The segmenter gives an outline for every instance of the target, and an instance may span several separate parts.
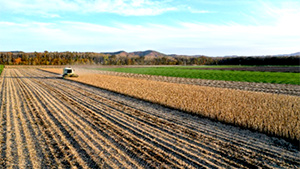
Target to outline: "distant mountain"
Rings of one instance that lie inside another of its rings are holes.
[[[283,54],[271,55],[260,55],[248,56],[234,55],[227,56],[223,56],[224,58],[228,58],[241,57],[271,57],[269,56],[273,57],[277,57],[292,56],[300,56],[300,52],[296,52],[296,53],[287,54]]]
[[[155,58],[159,58],[166,57],[169,59],[173,60],[176,56],[177,58],[184,57],[202,57],[205,55],[184,55],[170,54],[166,54],[153,50],[148,50],[144,51],[140,51],[128,52],[124,51],[110,52],[103,53],[101,54],[110,55],[116,55],[118,57],[126,57],[133,58],[140,57],[144,57],[145,60],[151,60]]]
[[[122,50],[123,51],[111,52],[106,52],[102,54],[115,55],[119,55],[126,56],[129,54],[127,52]]]
[[[137,55],[143,57],[147,57],[145,56],[152,57],[159,57],[166,56],[165,54],[152,50],[147,50],[145,51],[140,51],[132,52],[129,54]]]
[[[296,52],[296,53],[287,54],[283,54],[271,55],[265,55],[268,56],[278,57],[291,56],[300,56],[300,52]],[[266,56],[261,56],[264,57]]]
[[[300,56],[300,52],[295,52],[297,53],[293,53],[286,56]]]
[[[200,57],[208,57],[210,56],[200,55],[186,55],[170,54],[166,54],[153,50],[137,51],[131,52],[127,52],[123,50],[115,52],[101,52],[100,54],[108,55],[110,56],[114,55],[119,58],[124,57],[135,58],[139,57],[143,57],[147,60],[158,58],[166,57],[170,59],[176,57],[176,58]],[[254,55],[250,56],[244,55],[235,55],[217,56],[221,58],[226,58],[245,57],[271,57],[269,56],[276,57],[295,56],[300,56],[300,52],[295,52],[297,53],[286,54],[268,55]],[[16,54],[19,53],[23,53],[23,51],[0,51],[0,53],[4,53],[9,52]]]
[[[23,51],[0,51],[0,53],[5,53],[9,52],[14,53],[23,53]]]
[[[239,57],[241,56],[235,55],[231,55],[229,56],[222,56],[225,58],[230,58]]]

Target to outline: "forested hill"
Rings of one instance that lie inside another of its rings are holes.
[[[122,51],[107,53],[81,52],[39,52],[27,53],[19,51],[9,52],[0,52],[0,64],[9,65],[45,65],[88,64],[117,65],[300,65],[300,56],[294,55],[274,56],[252,57],[210,57],[198,55],[197,56],[177,55],[167,55],[156,51],[150,50],[142,51],[129,53]]]

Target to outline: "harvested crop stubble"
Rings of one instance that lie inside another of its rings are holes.
[[[211,121],[207,119],[192,116],[188,114],[118,94],[60,78],[56,75],[33,69],[5,69],[0,77],[0,100],[1,104],[0,109],[0,168],[123,168],[300,168],[300,152],[297,147],[281,139],[267,136],[263,134],[240,129],[240,128]]]

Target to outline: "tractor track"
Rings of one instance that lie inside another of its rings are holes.
[[[292,144],[280,139],[222,124],[166,108],[139,100],[78,83],[61,79],[55,75],[35,69],[5,69],[2,73],[0,80],[0,155],[0,168],[89,168],[156,168],[160,167],[169,168],[296,168],[300,166],[300,152]]]

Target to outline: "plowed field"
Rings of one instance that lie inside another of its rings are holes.
[[[0,168],[12,167],[27,168],[147,168],[158,167],[175,168],[179,167],[190,168],[199,168],[203,167],[214,168],[254,168],[258,167],[267,168],[297,168],[300,164],[300,153],[295,146],[281,139],[266,136],[266,135],[211,121],[146,102],[103,90],[74,82],[61,79],[53,74],[34,69],[5,69],[2,73],[0,80]]]

